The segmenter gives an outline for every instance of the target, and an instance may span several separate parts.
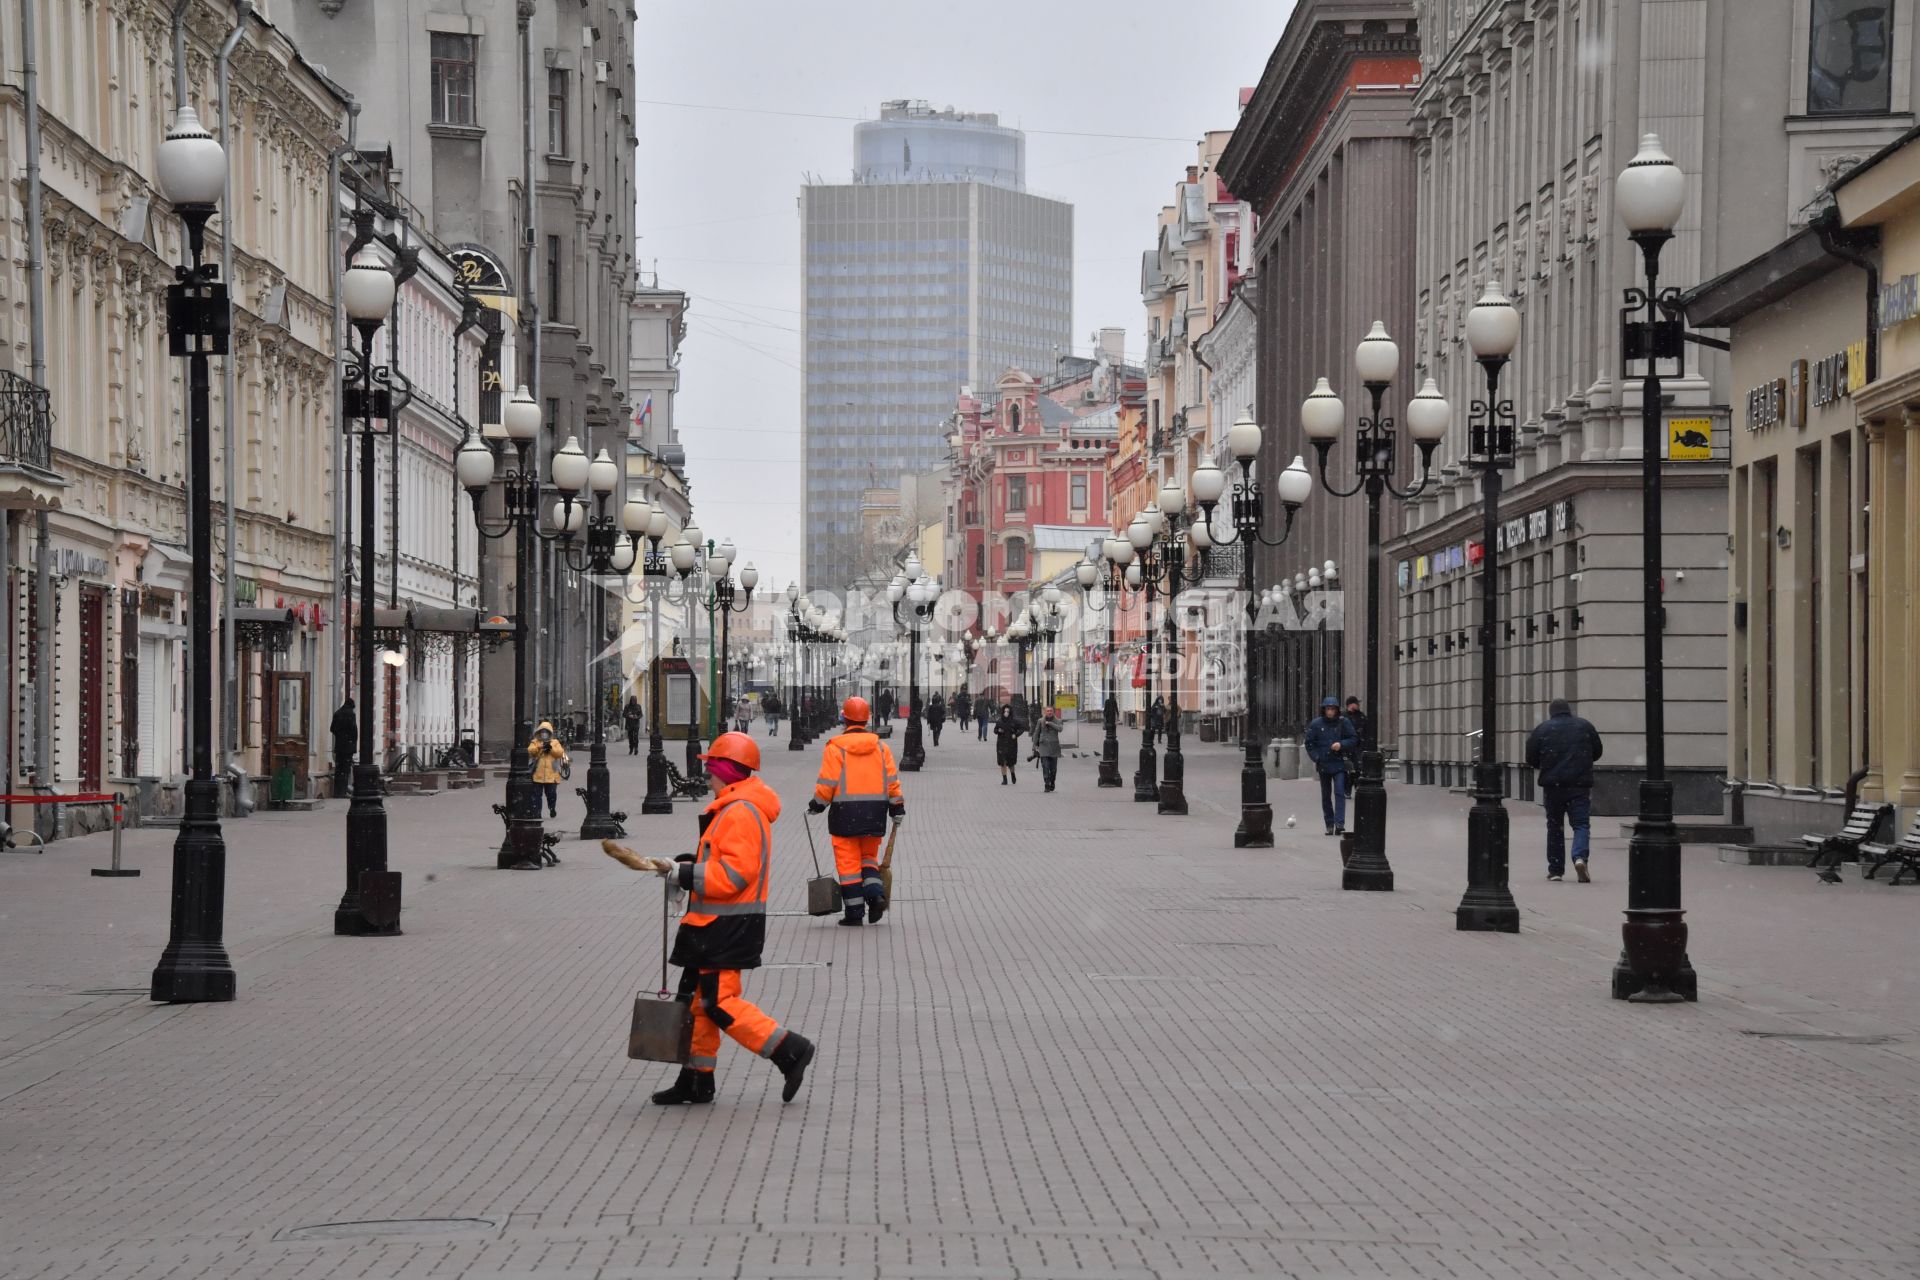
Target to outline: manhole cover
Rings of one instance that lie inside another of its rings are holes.
[[[421,1218],[405,1219],[356,1221],[318,1224],[286,1229],[276,1234],[275,1239],[283,1241],[328,1240],[447,1235],[470,1231],[491,1229],[496,1225],[492,1220],[477,1218]]]
[[[1757,1038],[1805,1042],[1868,1045],[1881,1045],[1899,1042],[1900,1037],[1889,1034],[1850,1034],[1742,1029],[1741,1034]]]

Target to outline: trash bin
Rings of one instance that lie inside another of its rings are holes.
[[[270,803],[276,807],[284,806],[294,798],[296,771],[296,756],[282,752],[276,757],[270,784]]]
[[[1274,738],[1268,745],[1266,755],[1268,776],[1275,779],[1292,780],[1300,777],[1300,759],[1301,747],[1299,743],[1290,739]]]

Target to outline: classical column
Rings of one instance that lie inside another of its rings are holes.
[[[1861,677],[1866,683],[1865,763],[1867,770],[1860,793],[1863,799],[1882,800],[1886,795],[1886,750],[1890,740],[1883,708],[1887,706],[1888,616],[1887,600],[1890,544],[1904,535],[1897,525],[1888,523],[1888,470],[1891,459],[1888,427],[1884,419],[1870,418],[1863,425],[1867,454],[1868,494],[1866,547],[1867,565],[1865,656]]]
[[[1920,804],[1920,716],[1914,713],[1920,698],[1920,530],[1914,526],[1920,518],[1920,408],[1909,407],[1903,413],[1905,431],[1898,458],[1888,457],[1904,477],[1904,497],[1897,516],[1884,525],[1892,536],[1899,538],[1903,564],[1905,609],[1891,612],[1895,633],[1882,639],[1882,649],[1890,657],[1889,699],[1879,704],[1890,729],[1889,746],[1895,733],[1905,741],[1899,758],[1899,804],[1909,809]],[[1891,753],[1886,764],[1890,784],[1896,763]],[[1890,487],[1897,483],[1896,476],[1889,476]],[[1895,662],[1904,670],[1890,669]]]

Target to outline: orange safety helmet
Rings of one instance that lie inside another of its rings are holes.
[[[727,760],[758,773],[761,767],[760,751],[754,739],[748,734],[731,731],[718,736],[701,756],[702,760]]]
[[[843,723],[864,725],[870,722],[871,710],[867,700],[857,695],[846,699],[843,704],[840,717]]]

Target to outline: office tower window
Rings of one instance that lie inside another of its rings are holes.
[[[1808,114],[1880,114],[1890,110],[1890,78],[1889,41],[1893,7],[1891,0],[1812,0],[1808,76]]]
[[[469,35],[435,32],[430,34],[431,121],[438,124],[471,125],[475,123],[475,89],[476,37]]]
[[[569,95],[568,72],[560,68],[553,68],[548,70],[547,108],[548,154],[556,156],[568,156],[568,99]]]

